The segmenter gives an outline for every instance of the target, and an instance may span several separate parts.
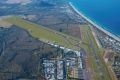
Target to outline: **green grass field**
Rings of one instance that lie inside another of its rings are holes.
[[[89,64],[88,64],[91,69],[93,75],[92,76],[93,80],[100,80],[100,75],[97,67],[98,67],[94,57],[93,57],[91,53],[94,51],[89,47],[89,40],[91,40],[93,44],[93,45],[98,57],[99,57],[100,63],[102,67],[103,72],[105,77],[105,80],[111,80],[106,66],[104,61],[102,57],[103,53],[103,49],[99,48],[98,47],[94,37],[90,28],[88,25],[85,25],[80,28],[81,29],[82,39],[81,46],[87,50],[88,54],[88,58],[89,62],[88,60]],[[87,34],[88,32],[89,36],[88,38]]]
[[[22,18],[17,17],[13,16],[15,17],[9,17],[4,19],[4,21],[6,21],[12,24],[22,28],[28,31],[32,36],[41,40],[45,40],[44,41],[46,40],[49,41],[54,42],[63,46],[77,50],[80,50],[78,49],[80,48],[75,45],[78,44],[80,39],[70,36],[67,35],[56,31],[51,29],[49,29],[40,25],[38,25],[34,23],[30,22],[26,20],[20,19]]]
[[[93,80],[100,80],[100,76],[98,71],[96,62],[93,56],[91,55],[92,49],[90,49],[88,45],[89,43],[90,38],[93,43],[95,49],[98,54],[97,54],[99,57],[101,64],[102,67],[105,75],[105,80],[110,80],[108,72],[105,66],[105,64],[103,60],[101,55],[103,52],[103,50],[98,48],[98,46],[97,45],[94,37],[89,26],[87,25],[82,26],[84,27],[80,27],[81,32],[82,36],[82,41],[81,39],[80,47],[79,47],[75,45],[79,45],[80,39],[79,39],[75,37],[69,36],[65,34],[61,33],[51,29],[49,29],[40,25],[38,25],[34,23],[24,20],[18,17],[14,17],[16,16],[12,17],[6,18],[3,20],[6,21],[12,24],[22,28],[26,30],[34,37],[44,41],[46,40],[49,41],[54,42],[60,45],[76,50],[79,50],[80,48],[81,47],[86,49],[89,54],[89,66],[92,72],[93,76],[93,78],[92,76]],[[86,32],[89,33],[90,37],[91,38],[87,37]]]

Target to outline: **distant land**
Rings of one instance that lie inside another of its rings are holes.
[[[31,0],[7,0],[6,3],[10,4],[14,4],[19,3],[23,5],[27,5],[25,4],[31,3]]]

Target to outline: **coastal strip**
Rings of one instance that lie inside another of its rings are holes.
[[[98,25],[88,18],[75,8],[73,4],[70,2],[69,1],[69,5],[73,8],[73,10],[86,20],[93,26],[100,30],[109,36],[120,42],[120,38],[113,34],[104,29]]]

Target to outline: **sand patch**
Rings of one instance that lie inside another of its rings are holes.
[[[5,21],[1,18],[0,19],[0,27],[7,28],[11,27],[13,25]]]

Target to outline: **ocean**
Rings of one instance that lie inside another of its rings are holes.
[[[69,0],[75,7],[75,8],[84,14],[84,15],[95,23],[109,32],[119,37],[120,39],[120,0]]]

